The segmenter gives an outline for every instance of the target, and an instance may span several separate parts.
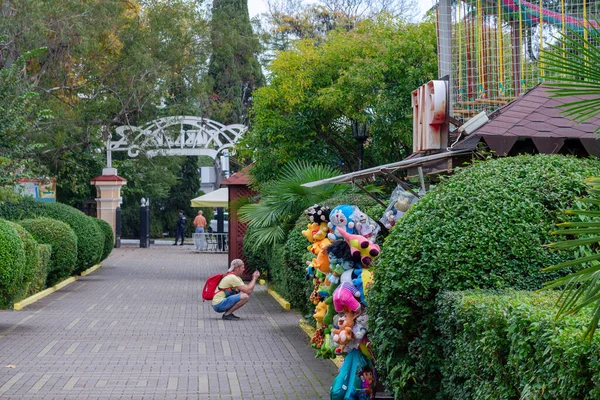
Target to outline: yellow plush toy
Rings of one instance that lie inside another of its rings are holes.
[[[317,322],[318,326],[320,327],[323,323],[324,318],[327,312],[328,307],[326,303],[322,301],[317,304],[317,305],[315,309],[315,313],[313,317]]]

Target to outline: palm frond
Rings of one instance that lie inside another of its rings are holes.
[[[594,26],[582,28],[587,32],[583,35],[571,29],[560,35],[555,43],[551,44],[544,49],[541,56],[544,60],[544,73],[547,78],[545,85],[550,86],[551,97],[564,97],[588,95],[600,96],[600,88],[600,49],[585,40],[585,36],[594,38],[598,31]],[[600,113],[600,99],[596,98],[584,99],[579,98],[574,101],[565,103],[561,105],[563,115],[573,119],[577,123],[585,122]]]
[[[593,306],[591,319],[583,335],[584,340],[592,340],[600,320],[600,253],[591,251],[590,246],[600,243],[600,219],[600,211],[573,209],[564,211],[566,214],[575,215],[584,220],[580,221],[565,222],[557,225],[560,229],[550,233],[554,235],[572,235],[581,237],[558,242],[551,243],[546,246],[556,250],[572,248],[579,248],[582,256],[544,269],[544,271],[552,272],[567,268],[583,267],[577,271],[566,276],[547,282],[541,290],[546,290],[562,288],[562,292],[557,301],[558,310],[555,318],[561,318],[568,314],[573,314]],[[595,185],[600,182],[599,178],[593,177],[584,181],[588,186],[588,196],[578,200],[583,204],[588,204],[591,208],[600,205],[600,192]],[[584,221],[590,218],[595,218],[591,221]]]

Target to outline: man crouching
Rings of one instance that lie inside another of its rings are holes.
[[[260,275],[260,271],[255,271],[252,276],[252,280],[247,285],[242,281],[241,276],[244,271],[244,264],[242,260],[238,259],[233,259],[227,273],[221,280],[215,292],[212,302],[213,309],[219,313],[223,313],[222,320],[236,320],[241,319],[232,313],[244,306],[249,301],[249,296],[253,291],[257,280]]]

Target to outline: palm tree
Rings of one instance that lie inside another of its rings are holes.
[[[551,248],[557,250],[573,248],[579,248],[581,256],[575,259],[544,269],[549,272],[565,268],[584,266],[583,269],[545,284],[544,289],[564,288],[558,300],[559,311],[558,309],[557,317],[578,312],[585,308],[593,305],[592,318],[584,334],[584,338],[591,340],[597,328],[600,317],[600,252],[596,251],[597,245],[600,241],[600,211],[583,209],[573,209],[564,211],[568,214],[580,216],[581,221],[569,222],[558,224],[559,229],[551,234],[558,235],[578,236],[578,238],[547,244]],[[595,206],[600,205],[600,178],[590,178],[585,182],[589,187],[589,195],[579,201]]]
[[[321,201],[350,190],[349,185],[337,184],[327,184],[309,188],[301,185],[305,183],[330,178],[341,174],[336,169],[321,165],[312,165],[306,162],[293,162],[288,164],[283,168],[279,179],[264,185],[261,190],[259,203],[243,205],[238,211],[240,221],[248,223],[248,239],[252,244],[252,248],[256,250],[265,245],[270,246],[284,241],[288,231],[293,227],[295,221],[302,212],[309,207]]]
[[[578,215],[586,221],[566,222],[558,225],[559,229],[552,233],[556,235],[576,236],[576,238],[549,244],[548,247],[558,250],[572,248],[579,248],[581,257],[544,269],[549,272],[567,268],[581,267],[578,271],[545,284],[544,289],[564,288],[557,302],[558,307],[557,318],[580,311],[585,308],[592,307],[592,317],[584,334],[584,339],[591,341],[600,321],[600,254],[597,250],[600,239],[600,211],[579,209],[564,211],[568,214]],[[542,52],[542,61],[545,75],[549,81],[546,85],[551,86],[552,97],[562,97],[592,95],[586,99],[569,102],[562,105],[563,114],[579,123],[584,122],[600,113],[600,49],[591,41],[600,38],[600,31],[591,24],[586,28],[588,40],[577,32],[570,30]],[[588,178],[586,183],[589,187],[588,196],[580,200],[593,206],[600,206],[600,177]]]

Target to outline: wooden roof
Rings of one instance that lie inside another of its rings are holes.
[[[551,154],[559,153],[567,141],[578,140],[588,153],[600,157],[600,142],[594,132],[600,125],[600,117],[597,116],[584,123],[578,124],[568,118],[561,115],[562,109],[556,107],[562,104],[585,99],[591,96],[577,96],[562,98],[551,98],[547,88],[539,85],[530,91],[489,115],[490,120],[470,135],[482,138],[491,149],[502,155],[510,153],[514,146],[520,138],[530,138],[537,149],[540,153]],[[462,142],[469,140],[471,144],[479,141],[469,137]],[[463,146],[454,147],[454,149],[460,148],[468,143],[459,143]]]

